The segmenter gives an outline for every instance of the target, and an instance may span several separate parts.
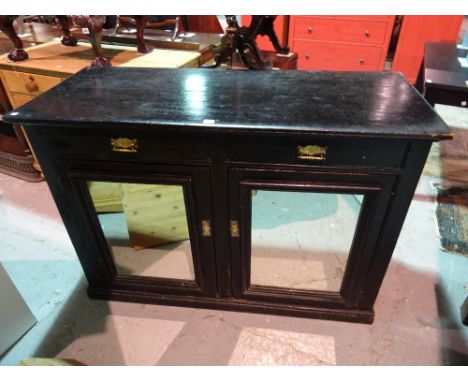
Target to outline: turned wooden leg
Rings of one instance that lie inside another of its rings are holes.
[[[28,59],[28,54],[23,48],[23,44],[21,40],[18,36],[13,26],[13,23],[17,16],[13,16],[9,15],[10,16],[0,16],[0,30],[11,40],[15,47],[8,55],[8,59],[15,62],[23,61]]]
[[[137,29],[136,37],[137,41],[137,49],[139,53],[150,53],[154,48],[144,42],[144,31],[146,24],[148,20],[148,16],[144,16],[140,15],[141,16],[135,16],[136,25]]]
[[[75,46],[77,45],[77,41],[76,37],[71,34],[70,29],[70,21],[67,15],[58,15],[57,18],[60,24],[62,30],[64,34],[62,38],[61,43],[66,46]]]
[[[110,61],[104,57],[102,48],[101,43],[101,35],[105,21],[105,16],[96,16],[92,15],[90,16],[72,16],[72,19],[75,24],[82,28],[87,28],[89,32],[88,38],[92,46],[95,58],[90,66],[111,66]]]
[[[245,40],[238,44],[238,51],[243,62],[249,69],[256,70],[263,70],[272,68],[272,63],[264,60],[256,43],[255,40]]]
[[[173,42],[176,38],[179,32],[180,27],[180,23],[181,21],[179,15],[178,17],[177,15],[176,20],[173,33],[172,34],[171,39]]]
[[[265,34],[268,36],[276,52],[276,53],[283,54],[288,54],[290,51],[289,47],[281,45],[274,29],[274,21],[276,18],[276,16],[264,16],[266,17],[264,23],[264,33],[261,33],[262,35]]]
[[[105,16],[90,16],[90,28],[89,26],[90,34],[90,41],[93,47],[93,50],[95,54],[95,58],[91,66],[111,66],[110,61],[104,57],[101,43],[103,27],[105,22]]]
[[[277,53],[286,55],[287,54],[291,51],[290,50],[288,46],[283,46],[280,44],[275,31],[272,29],[268,34],[268,36],[273,45],[276,52]]]
[[[96,66],[100,67],[105,66],[111,66],[111,65],[110,61],[106,58],[104,57],[101,43],[101,39],[102,37],[101,32],[93,32],[95,33],[90,33],[89,39],[92,45],[93,50],[95,55],[95,58],[92,64],[92,66]]]

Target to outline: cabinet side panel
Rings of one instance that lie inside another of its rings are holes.
[[[431,142],[412,142],[406,160],[406,164],[402,173],[397,180],[393,190],[393,197],[387,210],[375,250],[375,254],[369,268],[363,290],[365,291],[360,302],[360,307],[364,309],[372,307],[376,299],[395,247],[413,197],[431,146]]]
[[[97,286],[102,286],[108,283],[109,280],[105,279],[105,272],[102,271],[104,265],[96,258],[90,255],[90,250],[84,239],[87,235],[83,234],[75,221],[84,213],[72,203],[68,195],[72,194],[70,185],[65,180],[68,174],[61,174],[57,161],[54,160],[52,151],[44,139],[42,128],[29,126],[26,126],[25,129],[37,156],[46,180],[61,217],[73,244],[90,285]]]

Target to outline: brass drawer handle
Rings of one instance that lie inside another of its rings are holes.
[[[39,90],[39,86],[38,85],[35,81],[34,77],[33,76],[29,76],[29,83],[28,81],[25,85],[26,90],[31,93],[33,92],[37,92]]]
[[[327,146],[309,145],[305,146],[297,146],[297,159],[314,160],[325,160],[326,158],[327,150]]]
[[[112,138],[111,137],[110,142],[112,149],[112,151],[121,152],[137,152],[138,146],[138,140],[136,139],[122,138]]]

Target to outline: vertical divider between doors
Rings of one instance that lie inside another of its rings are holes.
[[[232,293],[235,298],[243,298],[243,294],[249,283],[246,273],[250,273],[250,265],[245,256],[247,232],[244,222],[248,213],[244,207],[245,200],[240,182],[239,170],[231,168],[229,172],[229,188],[230,192],[229,205],[229,219],[237,222],[239,231],[239,237],[234,237],[230,236],[230,249],[232,273]],[[228,230],[231,231],[231,226]]]
[[[211,181],[212,201],[212,219],[213,217],[212,231],[214,246],[217,288],[219,297],[232,297],[231,277],[231,268],[230,247],[231,239],[229,233],[230,206],[229,181],[228,167],[225,165],[226,147],[225,137],[216,135],[209,138],[210,157],[212,161]]]

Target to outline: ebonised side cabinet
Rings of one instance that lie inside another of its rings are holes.
[[[374,304],[432,142],[452,138],[448,128],[403,76],[394,73],[273,71],[257,72],[186,69],[93,68],[84,70],[5,117],[6,122],[24,124],[87,277],[90,297],[118,300],[237,310],[372,323]]]

